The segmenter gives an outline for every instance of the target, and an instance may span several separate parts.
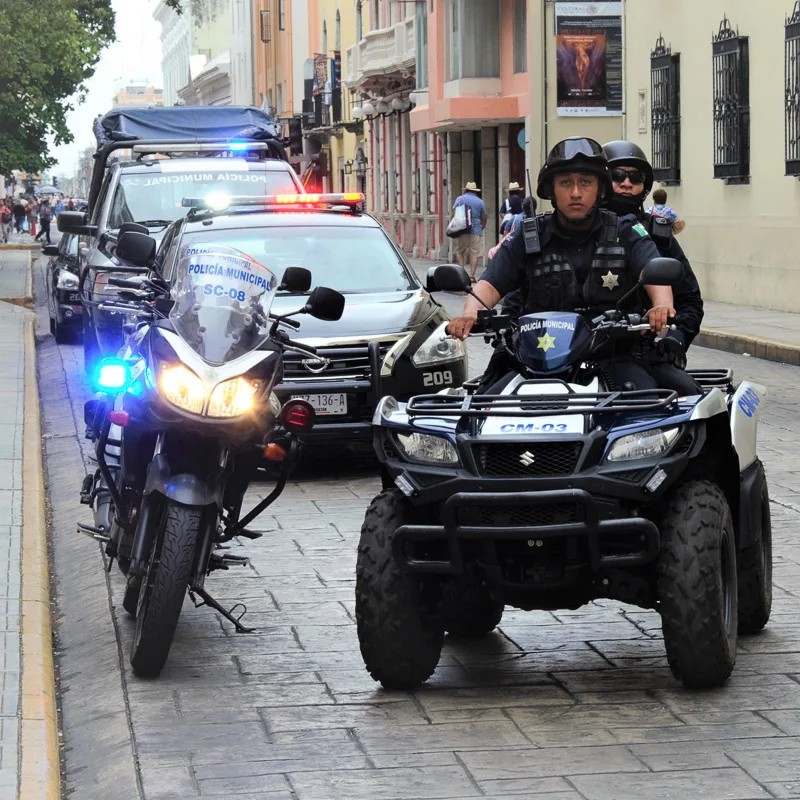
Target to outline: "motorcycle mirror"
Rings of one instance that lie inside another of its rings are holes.
[[[465,269],[459,265],[455,264],[443,264],[429,269],[427,274],[426,285],[426,290],[429,292],[441,291],[458,292],[468,292],[471,288],[471,281],[469,276]]]
[[[154,257],[157,249],[156,241],[148,235],[135,231],[127,231],[120,236],[115,250],[115,256],[120,260],[139,267],[147,268]]]
[[[341,317],[343,313],[345,304],[345,299],[343,295],[337,291],[326,287],[318,286],[313,290],[303,311],[308,314],[318,319],[325,321],[338,321]]]
[[[129,232],[135,232],[149,235],[149,229],[145,226],[135,222],[126,222],[121,225],[118,230],[118,236],[120,236],[124,233]]]
[[[290,266],[285,269],[278,291],[283,291],[300,294],[308,292],[311,286],[312,278],[311,272],[306,268],[295,266]]]
[[[646,264],[641,274],[640,282],[642,285],[665,286],[675,286],[682,280],[684,271],[683,265],[678,259],[664,257],[660,257],[651,260]]]

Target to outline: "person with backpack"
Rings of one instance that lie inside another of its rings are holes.
[[[480,191],[475,182],[467,182],[463,194],[457,198],[454,204],[454,210],[465,205],[468,216],[471,221],[471,227],[457,238],[456,245],[456,255],[459,265],[465,267],[468,258],[471,279],[474,284],[476,277],[478,258],[484,254],[484,231],[487,221],[487,211],[483,200],[479,197]]]
[[[512,222],[516,216],[523,213],[523,191],[518,182],[511,182],[508,187],[508,195],[501,205],[498,214],[500,221],[500,234],[505,235],[510,231]]]
[[[48,244],[51,244],[50,230],[52,217],[52,209],[50,206],[48,199],[44,199],[39,208],[39,219],[40,229],[39,233],[35,236],[35,240],[39,241],[40,237],[45,236]]]

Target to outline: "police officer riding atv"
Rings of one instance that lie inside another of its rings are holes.
[[[361,651],[369,673],[387,688],[412,688],[430,677],[438,662],[446,632],[464,637],[484,635],[500,622],[505,604],[529,610],[576,608],[596,598],[609,598],[660,611],[669,666],[686,687],[709,687],[724,684],[735,664],[737,632],[756,632],[768,622],[771,605],[771,529],[766,476],[756,453],[756,426],[767,390],[747,381],[735,389],[731,373],[721,370],[692,373],[698,394],[686,397],[659,387],[630,353],[645,331],[663,331],[673,312],[669,290],[684,278],[680,262],[661,258],[644,230],[598,206],[609,181],[601,148],[590,140],[568,140],[554,147],[540,181],[540,193],[553,196],[557,210],[502,245],[509,252],[473,288],[464,270],[449,264],[434,270],[430,288],[468,293],[464,316],[452,321],[451,332],[462,337],[480,328],[515,366],[483,393],[466,390],[414,397],[406,404],[384,397],[375,414],[375,446],[391,486],[375,498],[366,512],[357,561],[356,616]],[[524,312],[517,321],[492,311],[503,293],[523,288]]]

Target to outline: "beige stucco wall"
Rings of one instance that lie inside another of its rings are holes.
[[[705,298],[792,311],[800,310],[800,180],[784,176],[784,17],[792,11],[793,0],[765,0],[756,4],[748,0],[670,0],[667,14],[662,0],[628,0],[626,15],[627,137],[650,153],[650,53],[660,32],[674,53],[681,53],[681,85],[682,185],[668,188],[669,202],[688,223],[680,239],[698,275]],[[712,35],[717,32],[724,12],[741,35],[750,37],[751,184],[731,187],[713,177],[712,84]],[[638,108],[640,89],[647,92],[646,132],[640,132]]]

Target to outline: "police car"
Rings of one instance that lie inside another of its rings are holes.
[[[188,198],[183,202],[194,210],[168,228],[156,259],[162,263],[166,278],[170,280],[178,246],[211,243],[238,250],[267,267],[280,279],[287,266],[306,267],[312,274],[311,288],[324,285],[343,293],[347,302],[341,319],[332,323],[305,316],[294,338],[317,349],[315,357],[285,353],[283,381],[274,390],[281,401],[302,397],[317,410],[316,423],[306,442],[361,452],[372,448],[372,416],[380,398],[386,394],[401,398],[463,384],[467,377],[467,352],[463,343],[444,334],[449,317],[421,284],[405,258],[378,221],[362,211],[364,196],[359,194],[289,194],[264,197],[216,197],[212,209],[207,198]],[[278,293],[271,308],[274,314],[296,310],[299,296]]]

